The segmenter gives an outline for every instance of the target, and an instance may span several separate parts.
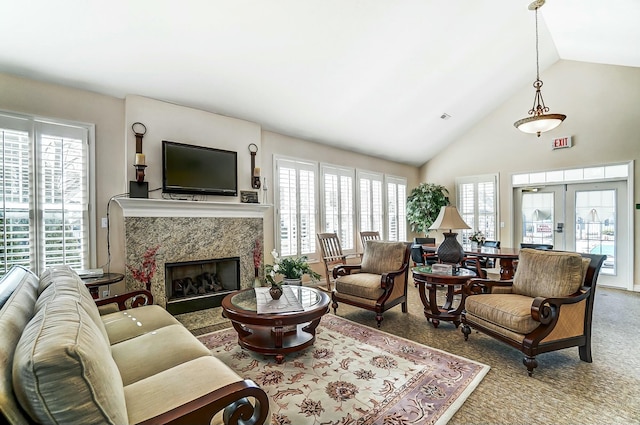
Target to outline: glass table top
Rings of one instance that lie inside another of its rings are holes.
[[[283,285],[283,291],[286,286],[291,290],[294,295],[302,305],[302,307],[306,310],[315,306],[320,302],[321,296],[318,290],[302,286],[295,286]],[[257,312],[257,303],[255,289],[242,291],[232,296],[231,303],[237,308],[247,311]]]

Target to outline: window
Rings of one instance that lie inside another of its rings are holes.
[[[343,251],[352,251],[355,249],[354,198],[353,193],[354,169],[342,168],[324,164],[321,166],[322,172],[323,186],[323,209],[323,225],[322,227],[324,232],[334,232],[338,234]]]
[[[316,250],[316,171],[317,167],[316,163],[306,161],[281,158],[276,157],[275,162],[276,177],[275,194],[277,205],[277,212],[276,241],[279,241],[279,255],[284,256],[297,256],[315,254]]]
[[[467,242],[470,235],[476,231],[481,231],[485,236],[487,240],[497,240],[497,175],[485,175],[483,176],[474,176],[456,179],[458,200],[457,206],[463,219],[472,229],[462,230],[462,240]]]
[[[407,197],[406,192],[406,179],[395,177],[387,177],[387,228],[387,240],[394,241],[406,241],[406,201]]]
[[[49,266],[65,264],[77,269],[89,268],[95,256],[91,234],[93,216],[90,212],[89,167],[90,149],[89,140],[93,130],[90,126],[61,123],[0,113],[0,183],[2,190],[0,201],[0,227],[2,243],[0,274],[4,274],[14,265],[22,265],[39,274]]]
[[[274,188],[276,233],[275,238],[276,250],[283,256],[294,256],[307,255],[310,259],[318,258],[316,239],[317,232],[336,232],[340,240],[344,253],[355,252],[358,245],[360,231],[378,230],[383,239],[406,241],[406,179],[373,172],[362,171],[351,168],[280,156],[275,155],[274,160]]]
[[[378,231],[382,239],[384,239],[384,214],[383,191],[383,174],[367,172],[358,172],[359,206],[359,225],[361,231]]]

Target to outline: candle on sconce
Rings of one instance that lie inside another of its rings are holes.
[[[136,152],[134,165],[146,165],[145,160],[145,155],[141,153],[137,153]]]
[[[257,167],[255,168],[254,168],[253,172],[253,176],[255,177],[259,177],[260,175],[260,169],[261,168]]]

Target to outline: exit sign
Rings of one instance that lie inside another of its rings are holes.
[[[569,148],[572,146],[572,139],[569,135],[568,137],[562,137],[553,139],[552,145],[552,149],[556,149]]]

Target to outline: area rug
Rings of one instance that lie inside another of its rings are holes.
[[[237,333],[231,328],[197,337],[218,357],[242,377],[252,379],[269,394],[271,425],[363,425],[368,424],[391,425],[446,424],[487,373],[489,366],[355,323],[331,314],[326,314],[317,329],[315,344],[303,351],[287,355],[284,362],[278,366],[273,357],[261,355],[241,348],[237,343]]]

